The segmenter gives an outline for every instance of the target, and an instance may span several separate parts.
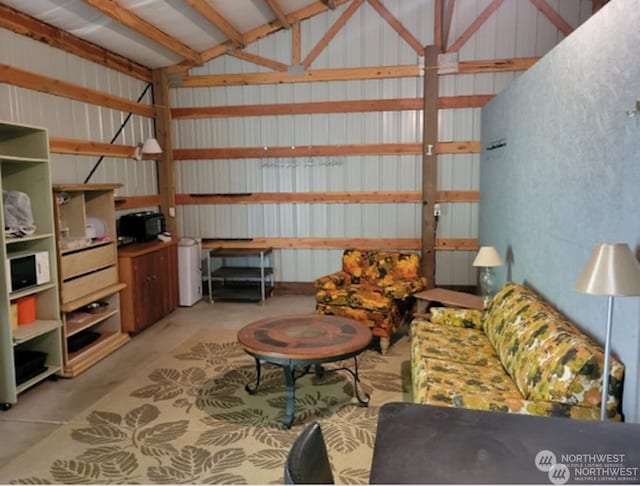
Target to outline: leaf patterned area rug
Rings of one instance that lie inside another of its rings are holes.
[[[381,356],[377,349],[368,349],[357,358],[361,391],[370,394],[369,407],[359,407],[353,393],[353,377],[344,371],[326,372],[320,379],[313,373],[296,380],[295,422],[289,430],[280,423],[286,406],[284,378],[281,367],[263,364],[260,386],[256,395],[249,395],[243,387],[249,382],[255,383],[255,361],[235,342],[235,333],[197,333],[172,353],[135,374],[123,384],[0,470],[0,482],[7,484],[276,484],[283,482],[283,467],[290,445],[306,425],[315,420],[320,423],[327,445],[336,483],[365,485],[368,481],[379,406],[392,401],[407,401],[410,393],[409,345],[407,336],[402,336],[390,348],[386,356]],[[325,369],[354,365],[351,359],[325,365]]]

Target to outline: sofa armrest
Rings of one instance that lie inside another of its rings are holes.
[[[396,299],[404,299],[410,297],[417,292],[421,291],[426,286],[427,282],[426,277],[415,277],[417,278],[395,280],[393,283],[387,285],[384,281],[379,281],[378,284],[382,289],[382,293],[386,296]]]
[[[343,271],[339,271],[320,277],[314,281],[314,285],[316,290],[334,290],[338,288],[343,287],[351,284],[351,278],[349,274]]]
[[[429,309],[431,315],[429,319],[433,324],[447,325],[455,327],[468,328],[483,330],[482,323],[483,312],[479,310],[442,307],[433,307]]]

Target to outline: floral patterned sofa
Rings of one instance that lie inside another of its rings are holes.
[[[380,346],[382,354],[386,354],[393,334],[413,313],[415,306],[413,294],[423,289],[427,283],[427,279],[421,276],[421,260],[419,254],[387,251],[371,251],[348,249],[342,255],[342,270],[319,278],[315,280],[316,298],[316,313],[334,315],[355,319],[368,325],[372,330],[372,335],[380,337]]]
[[[411,324],[411,363],[413,402],[426,404],[547,416],[555,416],[598,420],[600,415],[603,363],[603,349],[570,323],[531,290],[510,281],[498,293],[484,312],[480,311],[444,308],[431,308],[431,318],[415,318]],[[612,358],[607,406],[609,419],[622,420],[620,408],[624,367],[617,359]]]

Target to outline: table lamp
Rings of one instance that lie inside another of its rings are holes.
[[[496,277],[492,267],[501,266],[502,264],[502,260],[494,247],[490,246],[482,246],[479,250],[472,264],[475,267],[481,267],[479,278],[480,288],[484,306],[486,308],[496,292]]]
[[[608,296],[603,381],[601,400],[601,420],[605,420],[609,385],[610,355],[610,344],[613,309],[613,296],[640,296],[640,265],[627,244],[621,243],[610,244],[603,243],[596,246],[590,258],[578,278],[574,286],[574,290],[587,294]]]

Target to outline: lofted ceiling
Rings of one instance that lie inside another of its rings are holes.
[[[200,64],[234,49],[241,49],[258,39],[278,30],[291,28],[296,22],[331,9],[350,0],[0,0],[0,6],[9,7],[12,15],[18,13],[27,15],[56,28],[150,69],[170,67],[183,69]]]

